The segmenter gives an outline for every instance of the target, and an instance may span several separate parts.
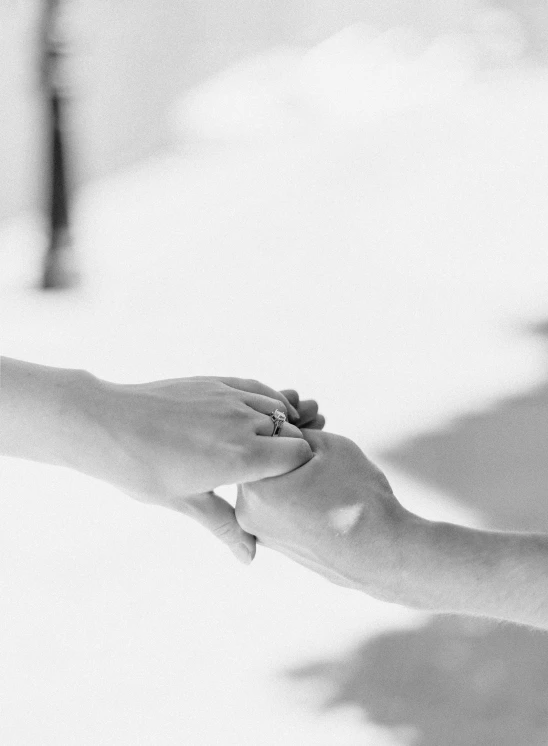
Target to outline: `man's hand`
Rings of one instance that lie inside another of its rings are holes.
[[[283,476],[240,486],[235,514],[243,528],[256,536],[258,542],[279,551],[337,584],[363,591],[379,599],[433,612],[468,614],[506,620],[548,629],[548,534],[486,531],[453,524],[429,521],[407,511],[396,499],[383,473],[368,460],[352,441],[339,436],[305,430],[303,434],[313,449],[313,458],[297,470]]]
[[[301,400],[297,391],[293,390],[283,390],[280,392],[297,411],[299,418],[296,424],[301,429],[311,429],[322,430],[325,425],[325,417],[319,413],[318,403],[314,400]]]
[[[400,542],[409,514],[396,499],[383,473],[371,463],[351,440],[337,435],[306,430],[302,433],[313,450],[313,458],[300,468],[284,476],[240,486],[235,514],[241,526],[261,543],[282,553],[338,584],[359,589],[384,600],[395,600],[400,570]]]

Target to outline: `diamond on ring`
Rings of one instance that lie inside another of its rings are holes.
[[[270,414],[270,418],[272,419],[274,426],[272,434],[272,437],[279,436],[284,423],[286,422],[287,418],[286,414],[282,410],[276,409]]]

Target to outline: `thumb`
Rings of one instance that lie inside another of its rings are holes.
[[[247,565],[251,563],[256,553],[256,542],[255,537],[245,532],[237,522],[234,509],[229,503],[213,492],[207,492],[185,498],[185,506],[183,511],[211,532],[228,547],[239,561]]]
[[[249,462],[246,476],[241,482],[250,482],[283,475],[304,465],[312,458],[313,452],[308,442],[303,438],[259,436],[255,438],[253,458]]]

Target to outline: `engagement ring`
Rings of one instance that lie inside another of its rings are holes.
[[[283,411],[276,409],[270,414],[270,418],[272,419],[274,426],[272,434],[272,437],[279,436],[282,428],[287,419],[286,415]]]

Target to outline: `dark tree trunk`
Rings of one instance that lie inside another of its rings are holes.
[[[54,251],[59,233],[68,229],[68,199],[66,179],[62,121],[62,109],[63,103],[62,99],[56,91],[52,89],[49,100],[49,116],[50,136],[49,140],[50,156],[50,197],[49,201],[50,209],[49,217],[51,229],[51,241],[50,248]]]
[[[65,107],[66,87],[61,77],[60,63],[66,53],[61,40],[59,25],[59,13],[61,0],[44,0],[44,9],[42,19],[40,61],[42,75],[41,79],[46,102],[47,138],[48,157],[47,161],[48,239],[42,281],[42,288],[62,288],[74,284],[75,279],[73,250],[71,245],[69,225],[69,203],[65,140],[63,121]]]

